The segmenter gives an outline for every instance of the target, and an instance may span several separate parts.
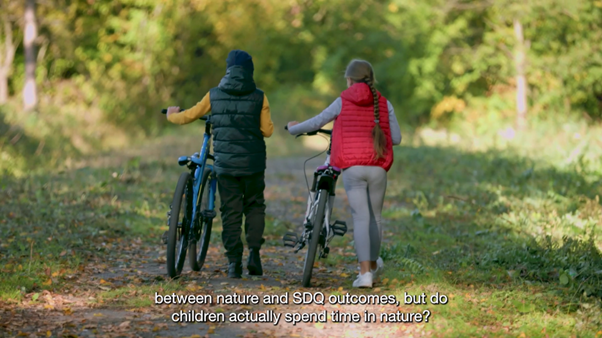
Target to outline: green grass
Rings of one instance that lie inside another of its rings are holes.
[[[155,306],[155,302],[154,297],[156,293],[160,295],[166,295],[174,293],[180,293],[186,290],[186,285],[184,285],[175,281],[168,281],[147,285],[138,286],[130,285],[99,293],[97,297],[97,303],[108,303],[114,306],[124,306],[130,308],[138,308],[150,306]]]
[[[164,219],[175,180],[178,174],[177,167],[167,170],[164,164],[155,162],[138,164],[133,160],[120,168],[88,168],[60,173],[33,175],[25,179],[4,178],[0,184],[2,188],[0,195],[0,234],[3,240],[0,246],[0,257],[5,264],[0,272],[0,299],[18,299],[20,295],[37,290],[59,288],[69,275],[77,273],[77,269],[92,258],[111,253],[116,246],[133,245],[136,238],[148,242],[158,243],[160,235],[166,228]]]
[[[602,150],[594,135],[600,135],[599,128],[593,128],[578,139],[570,137],[572,131],[550,135],[528,133],[513,141],[493,142],[489,139],[473,138],[454,142],[424,138],[405,139],[404,145],[396,149],[395,165],[390,172],[384,216],[386,242],[381,252],[387,267],[382,292],[428,294],[439,292],[450,297],[447,305],[403,305],[403,309],[419,311],[429,310],[433,313],[426,328],[433,336],[448,337],[482,336],[569,337],[599,337],[602,324],[602,204]],[[116,247],[141,244],[158,245],[161,234],[166,230],[165,214],[181,169],[174,163],[178,154],[192,154],[200,146],[190,127],[181,135],[167,135],[124,154],[90,158],[87,162],[64,164],[59,172],[41,167],[23,177],[1,176],[0,186],[0,301],[20,302],[26,294],[47,290],[62,292],[72,287],[71,279],[96,257],[115,255]],[[176,283],[148,281],[133,288],[118,286],[98,294],[103,302],[129,307],[149,306],[149,295],[158,287],[176,291],[186,287],[184,279]],[[346,236],[332,241],[332,253],[325,262],[330,268],[355,261],[352,238]],[[266,224],[267,245],[281,245],[281,237],[290,225],[268,216]],[[286,155],[292,145],[281,131],[268,144],[270,154]],[[211,243],[220,244],[220,225],[216,219]]]
[[[121,152],[117,159],[112,153],[96,155],[79,162],[63,163],[53,170],[42,167],[34,168],[24,178],[8,175],[0,176],[0,235],[3,240],[0,244],[0,259],[6,263],[0,270],[0,300],[18,301],[26,294],[43,290],[57,290],[65,286],[68,276],[75,275],[91,258],[112,253],[112,248],[138,238],[147,243],[157,244],[162,233],[166,230],[165,217],[179,174],[184,171],[175,161],[179,154],[188,155],[199,150],[198,131],[192,127],[183,129],[177,137],[167,132],[166,136],[149,142],[132,153]],[[269,245],[280,245],[286,226],[280,221],[268,216],[266,230]],[[286,137],[283,132],[276,132],[268,142],[268,154],[283,154],[287,149],[281,147]],[[221,224],[218,216],[214,222],[211,243],[221,244]]]
[[[439,292],[453,296],[447,305],[431,305],[433,324],[426,327],[437,336],[488,336],[525,335],[529,337],[566,337],[574,335],[581,337],[598,337],[602,326],[602,204],[602,160],[583,162],[591,154],[584,151],[567,164],[566,150],[561,148],[558,152],[530,149],[539,145],[535,138],[530,146],[522,142],[521,150],[533,152],[530,157],[522,156],[510,146],[504,149],[475,150],[461,145],[401,147],[396,151],[396,163],[389,175],[388,200],[391,204],[384,213],[388,243],[381,252],[388,267],[386,281],[399,293]],[[423,310],[425,306],[413,308]]]

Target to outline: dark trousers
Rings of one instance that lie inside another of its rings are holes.
[[[246,240],[249,248],[255,248],[259,250],[264,241],[263,234],[265,226],[265,201],[264,197],[265,181],[264,171],[250,176],[233,176],[222,174],[218,175],[218,189],[221,201],[221,209],[220,207],[223,228],[222,235],[222,239],[229,262],[233,262],[241,259],[243,254],[244,248],[241,238],[243,213],[245,217],[245,230]]]

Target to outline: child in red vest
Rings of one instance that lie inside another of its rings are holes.
[[[292,135],[315,131],[331,121],[335,120],[332,135],[332,146],[330,164],[343,169],[343,181],[352,213],[354,228],[354,240],[361,272],[353,283],[353,287],[372,287],[374,279],[378,277],[384,267],[383,261],[379,256],[382,236],[381,217],[387,182],[387,173],[393,162],[393,145],[401,144],[401,133],[391,103],[374,88],[375,76],[371,64],[362,60],[353,60],[348,66],[345,73],[348,87],[331,105],[318,115],[301,123],[289,122],[288,129]]]

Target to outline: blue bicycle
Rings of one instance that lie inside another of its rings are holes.
[[[178,165],[188,167],[189,172],[185,172],[180,175],[167,216],[169,229],[163,237],[163,241],[167,246],[167,273],[172,279],[180,276],[186,259],[186,255],[188,250],[190,268],[194,271],[200,271],[204,263],[210,241],[213,220],[216,216],[215,205],[215,199],[217,187],[217,180],[213,165],[206,162],[215,158],[210,154],[211,142],[211,127],[210,116],[204,116],[199,119],[205,121],[205,132],[200,153],[196,153],[191,156],[182,156],[178,158]],[[166,114],[167,110],[163,108],[162,113]]]

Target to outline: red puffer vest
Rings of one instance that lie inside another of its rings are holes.
[[[374,98],[368,85],[364,83],[356,83],[341,93],[342,105],[342,111],[335,120],[332,135],[331,164],[343,169],[356,165],[371,166],[379,166],[389,171],[393,162],[393,155],[391,134],[389,121],[387,99],[378,92],[379,116],[379,124],[386,137],[386,150],[383,158],[377,160],[373,144],[372,131],[374,127]]]

